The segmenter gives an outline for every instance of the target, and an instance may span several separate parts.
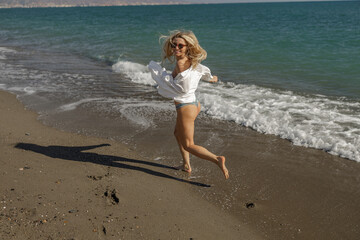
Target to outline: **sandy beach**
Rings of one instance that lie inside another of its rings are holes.
[[[199,187],[208,187],[203,184],[174,177],[174,169],[168,166],[143,160],[125,146],[120,143],[104,139],[82,136],[53,129],[43,125],[37,121],[37,114],[26,110],[14,95],[0,91],[0,133],[1,139],[0,208],[0,239],[203,239],[262,239],[255,231],[235,217],[213,205],[190,191],[188,185]]]
[[[80,135],[55,129],[44,125],[37,120],[37,114],[28,110],[10,93],[0,92],[1,179],[0,239],[7,239],[358,239],[360,220],[359,163],[334,156],[319,150],[297,147],[286,141],[273,136],[261,135],[244,127],[242,139],[234,139],[241,147],[237,153],[227,153],[238,158],[228,162],[231,177],[242,177],[242,188],[233,194],[237,203],[225,210],[221,191],[231,191],[232,180],[194,180],[176,171],[170,166],[145,159],[121,143],[111,140]],[[241,161],[241,173],[231,172],[234,161]],[[206,199],[215,192],[219,193],[213,202]]]

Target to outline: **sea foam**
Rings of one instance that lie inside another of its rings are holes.
[[[313,96],[302,96],[289,91],[277,91],[256,86],[252,86],[237,84],[224,83],[212,86],[201,84],[199,98],[205,109],[206,113],[220,119],[230,120],[265,134],[273,134],[289,140],[296,145],[315,148],[324,150],[332,154],[358,161],[360,161],[360,104],[355,102],[349,102],[329,99],[325,97]]]
[[[16,53],[16,52],[15,50],[4,47],[0,47],[0,60],[4,60],[7,59],[6,56],[6,54],[11,53]]]
[[[58,108],[61,111],[70,111],[76,109],[79,105],[90,102],[95,101],[105,100],[103,99],[105,98],[85,98],[87,99],[82,99],[78,101],[71,103],[63,105]]]
[[[283,91],[251,85],[236,84],[231,82],[214,84],[200,82],[198,94],[198,98],[202,104],[203,110],[209,115],[219,119],[233,121],[239,124],[253,129],[264,134],[272,134],[291,141],[295,145],[320,149],[324,150],[329,153],[360,162],[360,103],[347,100],[343,98],[332,99],[321,95],[303,95],[288,91]],[[146,66],[136,63],[121,61],[113,66],[114,71],[122,73],[129,77],[133,82],[141,84],[150,85],[154,84],[148,71]]]
[[[154,86],[155,82],[151,77],[147,68],[147,66],[140,64],[128,61],[120,61],[118,62],[112,66],[113,71],[118,73],[122,73],[132,81],[136,83],[145,85]]]

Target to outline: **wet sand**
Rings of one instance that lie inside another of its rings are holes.
[[[360,163],[331,155],[320,150],[294,146],[290,142],[271,135],[264,135],[230,122],[223,123],[200,114],[196,128],[196,141],[205,146],[210,144],[215,152],[226,154],[228,167],[230,171],[230,180],[224,181],[216,166],[193,158],[194,178],[171,168],[170,161],[152,161],[157,155],[147,157],[129,149],[127,145],[111,140],[86,136],[61,131],[42,125],[34,112],[26,111],[13,95],[0,91],[1,157],[1,184],[0,239],[57,239],[61,237],[67,239],[269,239],[357,239],[360,234]],[[146,148],[142,153],[151,153],[151,147],[164,145],[162,141],[175,141],[168,127],[141,133],[136,149]],[[178,150],[174,148],[174,155],[178,156]]]
[[[37,119],[37,114],[23,109],[23,105],[19,103],[14,95],[0,91],[0,131],[1,141],[0,150],[1,154],[0,189],[0,239],[204,239],[261,239],[260,234],[237,218],[210,203],[193,192],[189,186],[200,188],[209,188],[207,184],[180,178],[174,175],[174,169],[170,166],[144,160],[121,143],[105,139],[78,135],[61,131],[42,125]]]

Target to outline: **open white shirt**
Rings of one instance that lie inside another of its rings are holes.
[[[167,72],[165,68],[163,68],[157,63],[151,60],[148,66],[151,73],[152,77],[158,84],[157,89],[159,94],[163,96],[174,100],[180,103],[188,103],[196,101],[195,92],[198,86],[200,79],[202,79],[209,82],[212,78],[212,76],[209,68],[201,64],[199,64],[194,68],[191,67],[184,71],[180,73],[174,78],[173,78],[171,73]]]

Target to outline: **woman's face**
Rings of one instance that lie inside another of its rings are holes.
[[[187,49],[187,45],[186,41],[182,38],[174,38],[172,42],[173,42],[172,47],[171,45],[173,53],[176,58],[181,58],[186,56]]]

